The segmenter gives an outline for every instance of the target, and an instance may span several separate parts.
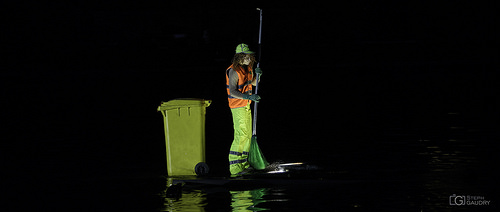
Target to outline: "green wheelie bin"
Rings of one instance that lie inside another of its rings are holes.
[[[204,175],[208,174],[209,169],[205,161],[205,120],[206,108],[211,104],[211,100],[197,99],[175,99],[167,102],[162,102],[157,110],[161,112],[164,120],[164,125],[166,152],[167,172],[169,176],[188,175]]]

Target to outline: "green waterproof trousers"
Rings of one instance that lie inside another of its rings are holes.
[[[236,108],[231,109],[233,119],[234,131],[234,139],[231,146],[229,153],[229,167],[231,174],[236,174],[250,167],[250,165],[248,161],[248,157],[250,148],[252,133],[252,120],[251,113],[250,104],[244,107]]]

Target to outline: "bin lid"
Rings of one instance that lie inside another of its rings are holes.
[[[157,110],[160,111],[171,109],[171,108],[188,107],[202,106],[207,107],[211,104],[211,100],[200,99],[192,98],[181,98],[177,99],[171,100],[167,102],[162,102],[160,106],[159,106]]]

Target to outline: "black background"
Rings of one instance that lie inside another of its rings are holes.
[[[55,176],[100,176],[118,173],[149,172],[165,175],[163,121],[156,109],[161,102],[179,98],[199,98],[213,100],[212,105],[207,108],[206,127],[207,161],[214,172],[223,175],[227,174],[227,154],[232,138],[232,123],[225,92],[224,71],[229,65],[236,45],[243,42],[249,44],[252,50],[257,50],[259,14],[255,7],[228,8],[210,4],[180,6],[163,3],[140,3],[71,1],[56,3],[6,3],[2,43],[3,61],[1,65],[2,110],[2,158],[14,180],[29,178],[31,174]],[[416,142],[431,134],[446,137],[450,114],[459,114],[457,123],[467,128],[479,130],[479,143],[489,150],[476,155],[492,155],[496,147],[497,116],[498,27],[494,19],[494,7],[486,2],[447,2],[433,3],[389,1],[380,2],[358,1],[326,7],[279,7],[272,5],[264,7],[261,66],[264,71],[259,89],[262,100],[259,105],[258,126],[259,143],[268,160],[303,161],[334,166],[343,164],[334,154],[355,150],[361,153],[350,156],[358,164],[374,165],[376,154],[364,154],[385,148],[381,142],[385,135],[400,131],[411,132],[408,139]],[[383,163],[398,163],[397,149],[394,158]]]

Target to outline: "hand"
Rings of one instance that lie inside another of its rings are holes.
[[[259,95],[255,94],[253,95],[243,94],[243,98],[245,99],[254,101],[258,103],[260,101],[261,97]]]
[[[261,76],[262,76],[262,72],[261,68],[256,68],[255,71],[255,73],[260,75]]]

